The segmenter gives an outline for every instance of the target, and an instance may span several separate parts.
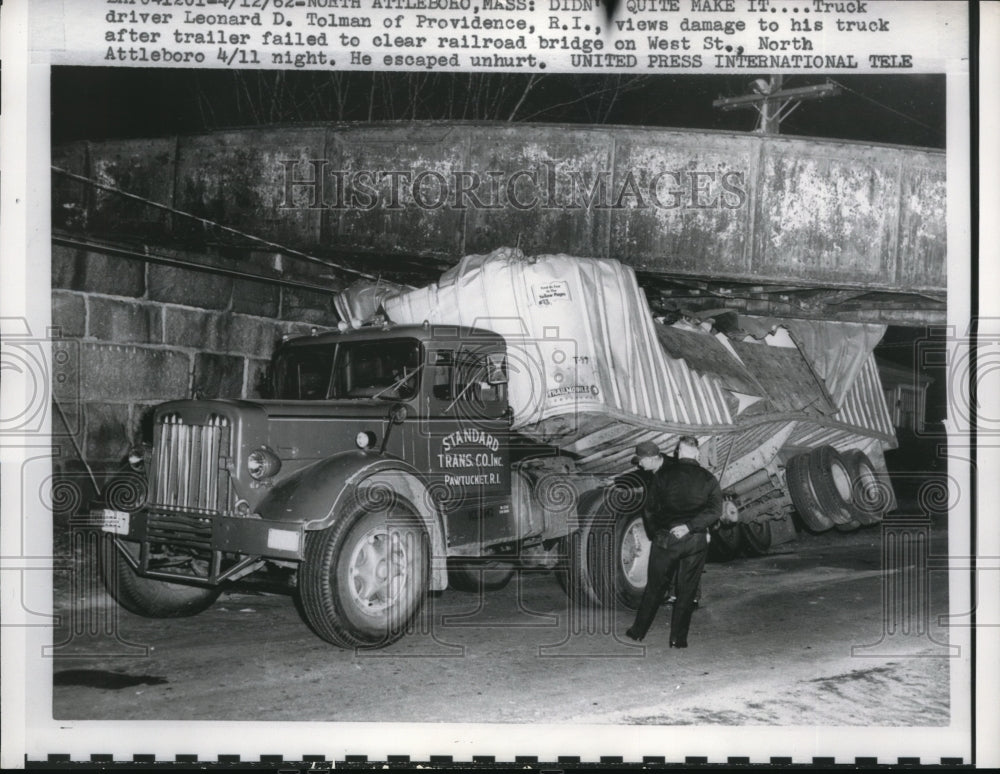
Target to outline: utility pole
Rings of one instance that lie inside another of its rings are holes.
[[[839,95],[840,87],[832,83],[788,89],[783,89],[783,75],[770,75],[768,80],[759,77],[749,85],[753,93],[738,97],[720,98],[713,101],[713,107],[726,111],[741,109],[754,109],[758,111],[759,117],[756,131],[763,134],[780,134],[780,124],[805,100],[812,100]]]

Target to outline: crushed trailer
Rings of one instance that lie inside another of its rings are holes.
[[[340,330],[284,341],[273,357],[273,397],[256,401],[181,400],[156,407],[150,444],[132,456],[143,491],[127,503],[106,502],[98,514],[105,535],[104,574],[118,601],[133,612],[156,616],[188,615],[206,608],[226,586],[277,572],[298,595],[307,621],[318,635],[341,647],[381,647],[401,638],[418,614],[427,592],[452,586],[501,587],[518,567],[550,567],[577,603],[635,606],[644,585],[649,543],[641,524],[641,494],[630,481],[632,449],[642,440],[670,449],[681,434],[702,440],[702,463],[718,475],[728,503],[711,541],[718,556],[744,548],[754,554],[794,537],[793,511],[809,530],[851,530],[878,522],[894,503],[881,452],[896,443],[872,354],[882,326],[754,318],[725,311],[668,325],[654,320],[632,270],[615,261],[558,255],[530,257],[505,247],[488,255],[468,256],[432,286],[416,289],[365,283],[339,296]]]

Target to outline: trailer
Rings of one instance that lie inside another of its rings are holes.
[[[702,441],[703,463],[720,478],[728,503],[711,541],[717,555],[733,554],[742,544],[756,554],[794,536],[793,511],[809,530],[854,529],[877,523],[893,504],[881,451],[895,442],[871,350],[881,334],[880,326],[797,322],[727,315],[666,325],[653,319],[631,269],[614,260],[525,255],[508,248],[467,258],[427,289],[361,285],[338,300],[339,330],[290,339],[279,346],[272,359],[272,396],[265,400],[177,400],[156,407],[150,441],[130,456],[134,486],[126,500],[102,502],[96,514],[104,534],[102,568],[108,587],[121,605],[137,614],[160,617],[191,615],[208,608],[225,588],[265,578],[295,591],[307,622],[320,637],[340,647],[383,647],[405,635],[429,592],[455,586],[496,589],[521,567],[549,567],[576,604],[636,606],[644,585],[649,543],[642,526],[642,493],[630,471],[635,443],[651,439],[667,450],[679,435],[696,435]]]

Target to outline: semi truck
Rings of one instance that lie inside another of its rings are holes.
[[[325,641],[344,648],[384,647],[403,637],[429,594],[450,587],[498,589],[520,568],[550,568],[575,604],[636,607],[644,587],[650,540],[643,526],[644,497],[630,458],[637,441],[655,439],[666,453],[678,434],[695,434],[702,442],[702,463],[717,473],[727,505],[710,539],[716,556],[766,552],[772,542],[794,538],[793,511],[807,530],[852,529],[877,523],[893,503],[880,450],[894,441],[871,352],[854,352],[855,368],[837,407],[817,404],[834,390],[833,370],[819,379],[800,349],[690,321],[656,324],[645,306],[625,310],[639,321],[621,335],[658,341],[668,382],[655,416],[624,412],[625,394],[606,402],[615,382],[636,385],[643,375],[620,360],[616,335],[594,350],[595,337],[544,328],[515,331],[438,320],[412,298],[403,305],[426,318],[418,324],[402,321],[401,305],[383,297],[369,319],[283,341],[272,356],[270,396],[257,400],[175,400],[154,408],[151,437],[130,454],[131,495],[101,503],[95,512],[104,534],[100,561],[107,586],[122,607],[147,617],[187,616],[207,609],[225,589],[256,580],[282,584],[297,596],[307,624]],[[545,279],[543,293],[530,281],[523,292],[552,320],[553,307],[580,294],[578,284]],[[562,256],[553,263],[531,261],[530,270],[581,265]],[[622,296],[639,297],[633,274],[618,266],[630,284]],[[589,302],[578,306],[589,320],[605,314]],[[814,386],[790,395],[797,376]],[[607,272],[607,260],[589,268]]]

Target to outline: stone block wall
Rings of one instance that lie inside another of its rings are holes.
[[[65,341],[53,347],[62,362],[53,383],[53,437],[56,471],[81,471],[82,457],[101,475],[121,465],[130,446],[149,430],[150,407],[167,400],[192,397],[247,398],[262,397],[270,356],[283,334],[297,335],[337,325],[337,317],[329,294],[169,266],[53,245],[52,288],[52,321]]]

